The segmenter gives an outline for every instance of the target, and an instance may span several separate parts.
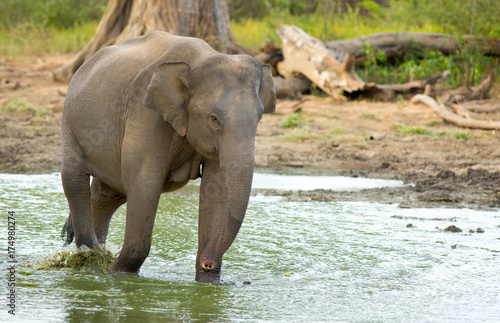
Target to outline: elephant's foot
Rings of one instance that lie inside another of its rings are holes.
[[[75,235],[75,243],[77,247],[81,249],[86,247],[91,249],[99,245],[98,241],[94,234],[90,234],[92,235],[86,235],[78,236],[80,235]]]
[[[122,252],[113,266],[111,270],[111,272],[117,273],[119,272],[132,273],[138,273],[147,256],[145,257],[136,257],[138,258],[127,257],[122,255],[123,251]]]

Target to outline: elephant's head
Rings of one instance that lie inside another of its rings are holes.
[[[246,211],[250,193],[254,167],[254,143],[258,123],[263,113],[274,112],[276,99],[270,67],[266,65],[261,66],[255,59],[246,55],[237,55],[233,56],[217,53],[209,56],[192,66],[182,62],[164,63],[157,67],[149,85],[145,100],[145,105],[159,112],[167,122],[171,124],[179,136],[185,136],[190,144],[203,156],[203,169],[200,193],[199,228],[199,240],[196,270],[196,280],[204,282],[219,282],[222,257],[238,233]]]

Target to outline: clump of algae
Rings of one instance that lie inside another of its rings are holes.
[[[107,249],[104,245],[99,245],[93,248],[86,248],[78,249],[74,247],[63,250],[50,255],[37,264],[30,266],[35,270],[49,270],[69,268],[77,271],[95,274],[108,274],[117,257],[116,254]]]

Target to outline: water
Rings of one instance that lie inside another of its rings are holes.
[[[152,249],[138,277],[114,277],[64,270],[35,270],[17,265],[21,272],[16,272],[16,316],[9,315],[6,308],[7,286],[7,211],[16,210],[16,259],[21,263],[33,264],[62,249],[59,233],[68,211],[58,174],[38,175],[2,175],[0,179],[0,208],[2,219],[0,242],[3,262],[2,303],[0,307],[0,321],[89,321],[103,322],[226,321],[318,322],[322,321],[393,322],[494,322],[500,319],[500,217],[498,212],[463,209],[399,209],[396,204],[357,202],[288,202],[279,197],[257,194],[252,196],[246,218],[238,237],[224,258],[222,279],[235,284],[226,286],[213,286],[194,282],[194,267],[197,244],[197,182],[179,193],[162,196],[155,225]],[[286,189],[313,189],[311,182],[332,189],[351,190],[376,184],[370,180],[356,179],[350,184],[342,178],[314,177],[280,177],[279,182],[287,181]],[[125,217],[123,207],[116,212],[111,224],[110,235],[111,248],[119,249],[123,241]],[[255,186],[268,188],[278,183],[276,175],[261,174],[256,176]],[[452,233],[441,230],[453,224],[463,229],[463,233]],[[403,182],[380,182],[375,185],[381,186],[403,185]],[[486,233],[468,233],[481,227]]]

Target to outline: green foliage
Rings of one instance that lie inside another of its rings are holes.
[[[280,126],[280,127],[285,128],[300,128],[304,126],[305,124],[305,122],[302,116],[301,115],[292,113],[293,114],[289,114],[284,121]]]
[[[104,13],[107,0],[91,0],[87,1],[71,0],[1,0],[0,5],[0,55],[5,56],[30,55],[38,55],[44,53],[66,53],[78,51],[90,40],[94,33],[98,23]]]
[[[97,22],[91,22],[81,25],[77,25],[69,29],[60,29],[53,27],[38,28],[33,25],[26,24],[20,25],[14,30],[8,31],[0,29],[0,56],[11,56],[13,57],[21,55],[39,55],[45,53],[72,53],[81,50],[93,36],[97,27]]]
[[[87,1],[71,0],[2,0],[0,3],[0,28],[7,29],[27,24],[39,28],[44,28],[49,26],[61,28],[70,28],[76,25],[91,21],[100,20],[104,11],[107,0],[91,0]]]
[[[465,83],[474,85],[478,85],[481,81],[485,72],[492,68],[496,68],[500,71],[496,59],[492,57],[485,56],[469,47],[465,47],[463,51],[457,51],[451,55],[446,55],[439,51],[429,51],[418,54],[409,53],[398,59],[396,62],[388,63],[385,55],[374,52],[370,46],[366,46],[367,60],[362,66],[362,70],[358,70],[359,75],[366,80],[382,84],[395,83],[403,83],[428,78],[449,70],[452,74],[446,78],[446,86],[453,88],[457,87]]]

